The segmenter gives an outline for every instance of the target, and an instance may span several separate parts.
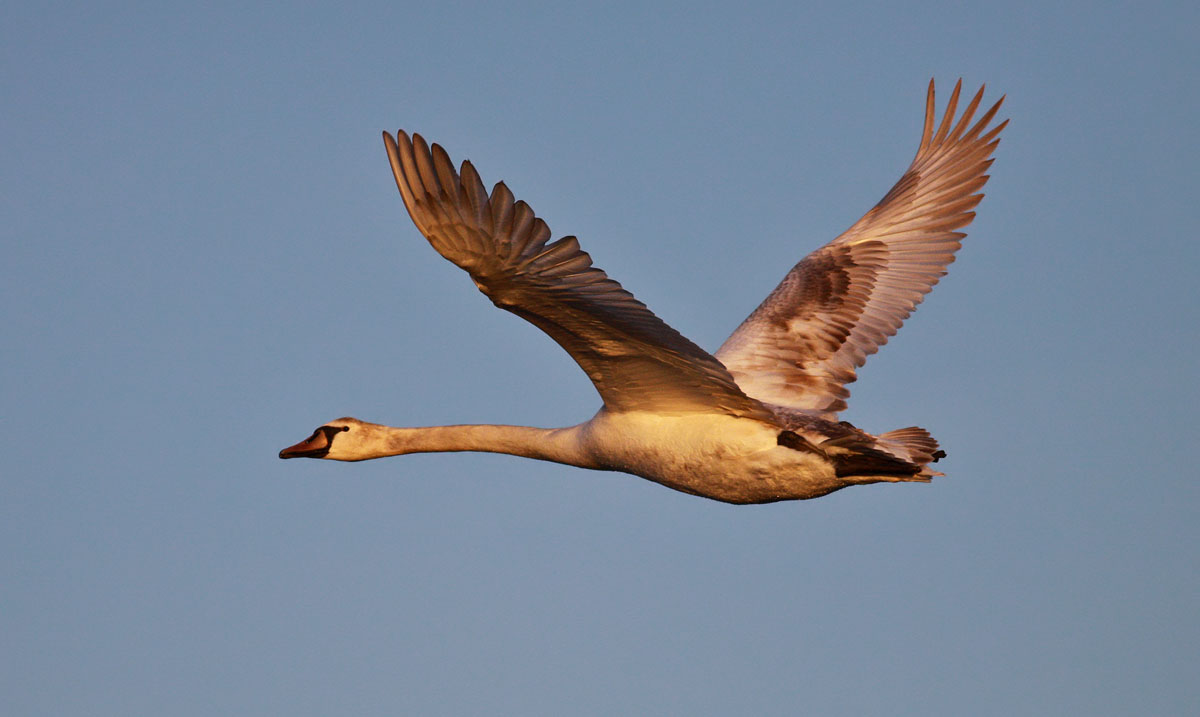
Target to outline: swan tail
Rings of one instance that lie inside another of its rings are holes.
[[[832,462],[837,475],[852,483],[893,482],[928,482],[933,478],[944,474],[927,467],[946,455],[926,430],[915,427],[910,427],[875,436],[861,432],[844,435],[829,439],[818,446]]]
[[[925,429],[917,427],[908,427],[887,432],[877,437],[877,445],[890,454],[918,467],[919,471],[913,479],[927,481],[934,477],[945,476],[940,472],[932,469],[928,464],[935,463],[948,455],[939,446],[938,442]]]

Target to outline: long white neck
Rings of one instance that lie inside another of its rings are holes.
[[[357,437],[351,432],[334,438],[329,458],[360,460],[415,453],[471,451],[501,453],[589,468],[600,467],[582,442],[582,426],[550,429],[505,425],[459,425],[407,428],[385,426],[376,424],[360,424],[362,431]]]

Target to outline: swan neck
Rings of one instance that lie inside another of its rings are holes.
[[[582,447],[580,426],[550,429],[521,426],[476,424],[405,428],[381,426],[384,440],[380,457],[413,453],[466,451],[500,453],[585,467],[596,467],[595,462]]]

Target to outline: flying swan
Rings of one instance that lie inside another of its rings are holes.
[[[578,426],[550,429],[502,425],[466,425],[398,429],[345,417],[320,426],[309,438],[280,452],[280,458],[303,457],[355,461],[420,452],[478,451],[510,454],[597,470],[625,471],[689,494],[740,504],[820,497],[850,485],[907,481],[926,482],[941,474],[929,466],[946,455],[926,430],[912,426],[874,436],[838,419],[857,371],[897,330],[944,273],[965,235],[960,230],[972,221],[1005,120],[988,129],[1004,98],[971,124],[985,89],[981,88],[955,122],[961,79],[935,131],[934,82],[929,83],[922,139],[912,164],[881,201],[843,234],[801,260],[713,355],[675,331],[591,262],[573,235],[550,242],[550,228],[501,181],[488,194],[472,163],[464,161],[457,172],[443,147],[402,131],[383,137],[399,192],[415,225],[441,255],[469,273],[476,286],[497,306],[530,321],[559,343],[589,376],[604,403],[594,417]]]

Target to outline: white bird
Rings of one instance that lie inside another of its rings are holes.
[[[709,354],[675,331],[591,262],[573,235],[550,242],[549,226],[501,182],[488,195],[473,165],[465,160],[457,172],[445,150],[415,134],[383,135],[396,183],[414,224],[441,255],[466,271],[491,302],[537,325],[562,346],[590,377],[604,403],[593,418],[577,426],[553,429],[488,424],[399,429],[344,417],[321,426],[307,439],[280,452],[280,458],[304,457],[354,461],[419,452],[474,451],[505,453],[592,469],[625,471],[680,491],[730,503],[758,503],[819,497],[849,485],[907,481],[927,482],[939,474],[929,467],[945,454],[926,430],[912,426],[874,436],[838,419],[859,366],[892,336],[945,272],[974,216],[1004,121],[988,129],[1004,98],[971,125],[984,91],[982,87],[955,122],[961,79],[935,132],[934,82],[929,83],[923,134],[913,163],[881,201],[843,234],[801,260],[715,354]]]

